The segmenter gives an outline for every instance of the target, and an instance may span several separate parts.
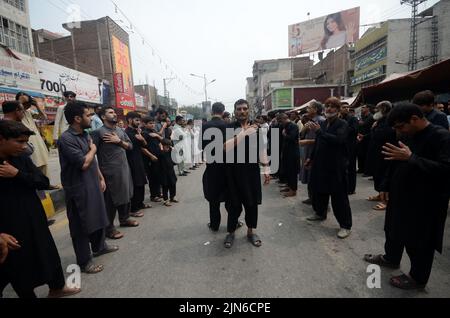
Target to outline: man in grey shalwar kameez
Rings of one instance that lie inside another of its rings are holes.
[[[102,110],[101,117],[105,125],[92,133],[93,142],[97,147],[97,157],[101,171],[105,179],[106,184],[105,201],[110,224],[106,232],[106,236],[111,239],[120,239],[124,236],[117,231],[114,225],[114,221],[117,211],[121,227],[136,227],[140,225],[135,221],[130,219],[130,205],[133,194],[133,183],[131,174],[126,155],[126,151],[132,149],[132,145],[129,138],[123,130],[117,127],[118,118],[113,108],[107,107]]]
[[[71,236],[78,264],[84,273],[94,274],[102,271],[104,266],[93,264],[92,259],[91,247],[95,257],[118,251],[118,246],[108,246],[105,242],[105,229],[109,225],[103,195],[106,187],[104,179],[100,171],[95,157],[97,150],[90,137],[84,130],[91,127],[91,120],[87,105],[81,102],[69,102],[65,107],[65,116],[70,126],[68,130],[62,134],[58,144],[61,168],[61,179],[65,190],[67,211]]]

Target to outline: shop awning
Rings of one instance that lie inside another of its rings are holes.
[[[363,88],[358,95],[356,99],[351,106],[356,108],[362,104],[376,104],[382,101],[387,100],[393,102],[403,101],[412,99],[416,93],[426,90],[430,90],[437,94],[446,93],[450,91],[450,58],[432,66],[398,76],[392,76],[391,79],[387,79],[383,82],[369,87]]]
[[[14,94],[15,95],[20,92],[23,92],[33,97],[40,98],[45,98],[45,97],[42,93],[28,90],[24,90],[11,87],[4,86],[0,86],[0,93]]]

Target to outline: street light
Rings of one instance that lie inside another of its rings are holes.
[[[204,86],[205,98],[205,102],[208,102],[208,98],[207,87],[208,86],[213,83],[216,82],[216,79],[212,80],[213,81],[208,82],[206,75],[206,73],[204,76],[200,76],[195,74],[190,74],[191,76],[200,78],[204,80]]]
[[[164,97],[168,99],[169,99],[169,93],[167,87],[167,85],[171,83],[172,81],[176,79],[177,78],[165,78],[164,80],[163,78],[164,86]]]

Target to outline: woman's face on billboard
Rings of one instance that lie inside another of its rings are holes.
[[[338,25],[334,19],[332,18],[328,18],[327,23],[327,29],[332,33],[334,33],[338,31]]]

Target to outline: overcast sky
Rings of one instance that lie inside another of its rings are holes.
[[[411,17],[411,10],[409,6],[400,4],[400,0],[342,0],[338,1],[280,0],[115,0],[118,6],[133,23],[133,29],[137,28],[147,39],[144,43],[142,37],[136,33],[130,33],[133,69],[135,84],[144,84],[147,77],[150,84],[155,84],[163,96],[163,78],[170,78],[172,70],[191,88],[198,93],[193,93],[178,81],[173,81],[169,86],[170,93],[181,105],[190,105],[200,103],[204,100],[202,79],[190,77],[191,72],[200,75],[206,74],[209,80],[218,80],[208,87],[208,93],[211,98],[225,103],[229,109],[236,99],[245,97],[246,78],[251,76],[254,60],[284,58],[288,57],[288,25],[308,20],[307,12],[311,13],[311,19],[359,6],[361,7],[361,25],[376,23],[387,19]],[[83,20],[98,18],[108,15],[126,30],[130,31],[130,26],[123,15],[116,11],[114,6],[110,0],[30,0],[31,26],[36,29],[44,28],[54,32],[68,33],[60,26],[69,20],[69,6],[76,4],[81,7],[81,16]],[[421,11],[435,4],[439,0],[430,0],[420,6]],[[157,55],[153,57],[150,45],[154,48]],[[361,27],[361,34],[368,28]],[[163,59],[161,65],[158,55]],[[167,72],[165,64],[170,67]]]

